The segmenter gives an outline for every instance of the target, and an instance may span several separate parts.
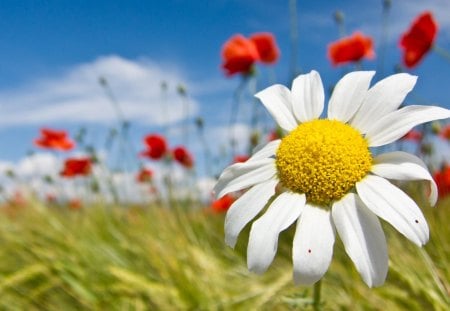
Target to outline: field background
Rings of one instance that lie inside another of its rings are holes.
[[[292,279],[291,249],[292,229],[282,233],[277,257],[265,275],[255,275],[247,270],[245,260],[245,248],[248,230],[241,235],[236,250],[227,247],[223,240],[223,214],[212,213],[209,209],[193,208],[192,203],[177,203],[170,209],[159,206],[130,207],[99,205],[75,210],[46,206],[36,201],[21,205],[12,205],[0,210],[0,309],[5,310],[307,310],[311,308],[312,287],[294,286]],[[345,253],[341,242],[337,240],[333,261],[322,282],[323,310],[449,310],[450,269],[448,263],[450,256],[450,198],[439,202],[436,208],[427,207],[423,209],[430,226],[431,236],[429,243],[422,249],[415,246],[384,222],[388,243],[390,263],[386,285],[370,290],[363,282]]]

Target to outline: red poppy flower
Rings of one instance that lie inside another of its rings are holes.
[[[187,168],[191,168],[193,165],[193,159],[191,155],[184,147],[180,146],[174,148],[172,152],[175,160],[182,165]]]
[[[424,12],[415,19],[408,31],[403,34],[400,40],[400,46],[403,50],[403,62],[406,67],[411,68],[417,65],[432,47],[436,36],[438,27],[431,13],[432,12]]]
[[[236,155],[233,160],[233,163],[241,163],[246,162],[249,158],[249,156],[247,155]]]
[[[434,176],[433,177],[437,185],[438,189],[439,196],[443,197],[449,194],[450,194],[450,166],[446,166],[440,171],[435,172]]]
[[[84,158],[70,158],[66,159],[64,163],[64,167],[60,174],[61,176],[65,177],[70,178],[78,176],[85,176],[90,174],[92,169],[92,164],[90,158],[82,157]]]
[[[34,144],[39,147],[43,148],[56,150],[67,151],[74,147],[74,142],[68,138],[68,135],[66,131],[55,130],[47,128],[42,128],[40,131],[42,136],[34,140]]]
[[[138,173],[136,177],[136,181],[140,183],[145,183],[151,181],[153,175],[153,171],[147,168],[142,168]]]
[[[227,211],[234,202],[235,200],[235,198],[229,194],[228,194],[212,202],[211,206],[212,210],[218,213],[222,213]]]
[[[423,136],[421,131],[416,130],[410,130],[409,132],[402,137],[402,140],[410,141],[415,142],[419,142],[421,141]]]
[[[355,32],[353,35],[340,39],[328,45],[328,56],[334,66],[345,64],[351,62],[356,62],[361,60],[364,58],[373,59],[375,56],[372,39],[368,36],[364,36],[361,32]]]
[[[283,132],[281,128],[279,127],[277,127],[277,128],[271,131],[267,136],[268,141],[273,141],[279,139],[281,139],[283,135]]]
[[[253,65],[260,57],[256,46],[254,42],[250,40],[239,34],[232,37],[223,45],[222,50],[222,60],[223,58],[222,68],[224,69],[227,76],[230,76],[237,73],[246,74],[250,73]]]
[[[264,63],[271,64],[275,63],[278,59],[280,53],[274,37],[271,33],[257,33],[250,36],[250,39],[255,45],[259,55],[259,60]]]
[[[161,159],[166,153],[167,151],[167,144],[165,139],[163,136],[156,134],[152,134],[145,137],[144,141],[147,146],[147,150],[144,151],[140,153],[141,156],[145,156],[155,160]]]
[[[449,124],[445,126],[440,130],[439,135],[441,137],[445,139],[450,140],[450,124]]]
[[[74,198],[75,199],[71,199],[68,203],[69,208],[72,210],[78,210],[82,208],[82,203],[80,199]]]

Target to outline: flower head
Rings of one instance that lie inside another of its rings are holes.
[[[147,168],[143,168],[137,173],[136,177],[136,181],[140,183],[146,183],[151,181],[153,176],[153,171]]]
[[[330,60],[334,66],[346,64],[350,62],[358,62],[364,58],[373,59],[375,56],[372,40],[369,36],[366,36],[360,32],[356,32],[350,36],[343,38],[331,43],[328,47],[328,56]]]
[[[450,140],[450,124],[448,124],[444,126],[439,130],[439,136],[444,139],[449,140]]]
[[[92,163],[90,158],[86,157],[81,157],[79,158],[70,158],[66,159],[64,163],[64,167],[60,174],[62,177],[71,178],[78,176],[85,176],[90,174],[92,169]]]
[[[219,198],[230,193],[249,188],[228,210],[225,221],[225,239],[227,244],[233,247],[241,230],[267,206],[267,211],[251,225],[247,254],[247,262],[250,270],[261,273],[267,269],[275,256],[279,233],[296,222],[296,231],[293,242],[293,253],[294,279],[296,283],[311,284],[319,280],[327,270],[331,261],[336,233],[341,237],[346,251],[364,280],[370,287],[384,284],[388,268],[388,257],[385,237],[378,216],[388,222],[407,238],[419,246],[427,242],[429,235],[428,225],[420,209],[413,200],[389,180],[427,180],[430,185],[429,203],[434,205],[437,199],[437,187],[423,161],[413,155],[403,152],[392,152],[374,156],[368,148],[386,145],[401,138],[416,125],[426,122],[450,117],[450,110],[431,106],[408,106],[398,109],[416,82],[416,77],[405,73],[390,76],[369,87],[374,71],[353,72],[344,76],[335,87],[328,104],[328,118],[320,120],[324,106],[324,89],[319,74],[313,71],[308,74],[298,76],[293,82],[291,90],[281,85],[274,85],[256,94],[278,124],[287,134],[282,138],[270,142],[244,163],[233,164],[223,171],[214,189]]]
[[[450,194],[450,166],[446,165],[445,165],[442,169],[434,173],[433,177],[436,182],[438,188],[439,196],[444,197]]]
[[[400,46],[403,51],[403,62],[406,67],[411,68],[415,67],[419,63],[432,47],[436,36],[438,27],[431,13],[427,11],[419,15],[414,21],[411,26],[402,36],[400,40]]]
[[[66,151],[70,150],[74,147],[74,143],[68,136],[66,131],[43,128],[39,131],[41,132],[41,136],[33,141],[35,145],[42,148],[55,150]]]
[[[194,163],[192,155],[189,153],[187,149],[182,146],[178,146],[173,149],[172,153],[175,160],[176,161],[183,166],[187,168],[192,168]]]
[[[218,213],[222,213],[227,211],[234,202],[236,200],[233,195],[228,194],[212,202],[211,205],[212,210]]]
[[[259,55],[255,45],[252,41],[239,34],[230,38],[224,45],[222,49],[222,54],[223,62],[222,67],[225,71],[226,75],[230,76],[237,73],[246,74],[250,73],[251,70],[254,63],[259,59]]]
[[[278,60],[280,52],[276,43],[275,38],[271,33],[256,33],[249,37],[250,39],[256,47],[257,51],[258,51],[259,59],[262,63],[271,64],[275,63]]]
[[[222,57],[223,61],[222,66],[227,76],[230,76],[239,73],[245,75],[251,74],[254,65],[257,61],[261,61],[262,63],[271,64],[275,63],[278,59],[280,53],[273,35],[269,33],[255,33],[249,39],[240,34],[232,36],[222,47]]]
[[[401,139],[406,141],[419,142],[422,140],[423,136],[422,132],[417,130],[412,129],[404,135]]]
[[[242,154],[243,155],[238,155],[234,156],[233,161],[233,163],[239,163],[246,162],[250,157],[248,155]]]
[[[155,160],[158,160],[165,156],[167,152],[167,143],[164,137],[158,134],[150,134],[152,135],[147,135],[144,139],[144,143],[146,144],[147,148],[147,149],[141,152],[140,155],[143,156],[148,157]]]

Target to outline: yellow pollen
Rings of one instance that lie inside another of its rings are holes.
[[[332,201],[341,199],[346,194],[369,172],[372,164],[372,158],[367,142],[360,133],[349,125],[336,120],[316,119],[300,125],[286,136],[282,140],[276,154],[276,164],[279,178],[283,186],[292,191],[305,194],[308,202],[327,207]]]

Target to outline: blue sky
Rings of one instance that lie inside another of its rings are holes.
[[[197,158],[202,162],[202,154],[193,123],[194,118],[201,116],[205,121],[206,135],[213,153],[220,156],[220,148],[227,142],[227,130],[232,96],[240,81],[239,77],[225,78],[220,69],[220,50],[223,43],[234,33],[249,35],[255,32],[270,31],[276,36],[282,55],[279,63],[271,68],[260,67],[258,89],[272,82],[290,84],[290,65],[291,55],[289,1],[233,1],[229,0],[203,1],[172,0],[164,1],[51,1],[5,1],[1,1],[0,26],[2,37],[0,76],[0,161],[18,161],[34,148],[32,142],[41,126],[67,129],[73,136],[81,126],[88,130],[87,140],[101,150],[110,128],[116,125],[116,116],[97,80],[101,76],[105,77],[132,126],[130,132],[136,150],[142,149],[142,138],[145,134],[169,129],[170,144],[174,145],[185,142],[185,123],[189,126],[189,143]],[[343,73],[354,68],[333,68],[326,57],[326,45],[340,36],[332,15],[338,9],[345,14],[345,27],[348,34],[358,29],[374,38],[379,57],[382,14],[382,0],[358,1],[324,1],[297,1],[299,42],[296,61],[302,73],[314,69],[320,72],[325,87],[331,87]],[[383,73],[390,74],[401,58],[397,44],[399,34],[407,29],[413,18],[425,9],[432,10],[440,26],[437,44],[450,51],[450,3],[446,0],[412,1],[393,1],[387,21],[388,28]],[[450,62],[431,52],[421,65],[411,72],[419,76],[417,87],[408,99],[410,103],[433,104],[449,107]],[[242,109],[237,131],[247,137],[248,105]],[[179,84],[185,86],[188,93],[187,101],[178,96],[176,89]],[[380,64],[376,61],[363,61],[363,69],[374,70]],[[162,95],[160,87],[162,80],[168,83],[167,95]]]

